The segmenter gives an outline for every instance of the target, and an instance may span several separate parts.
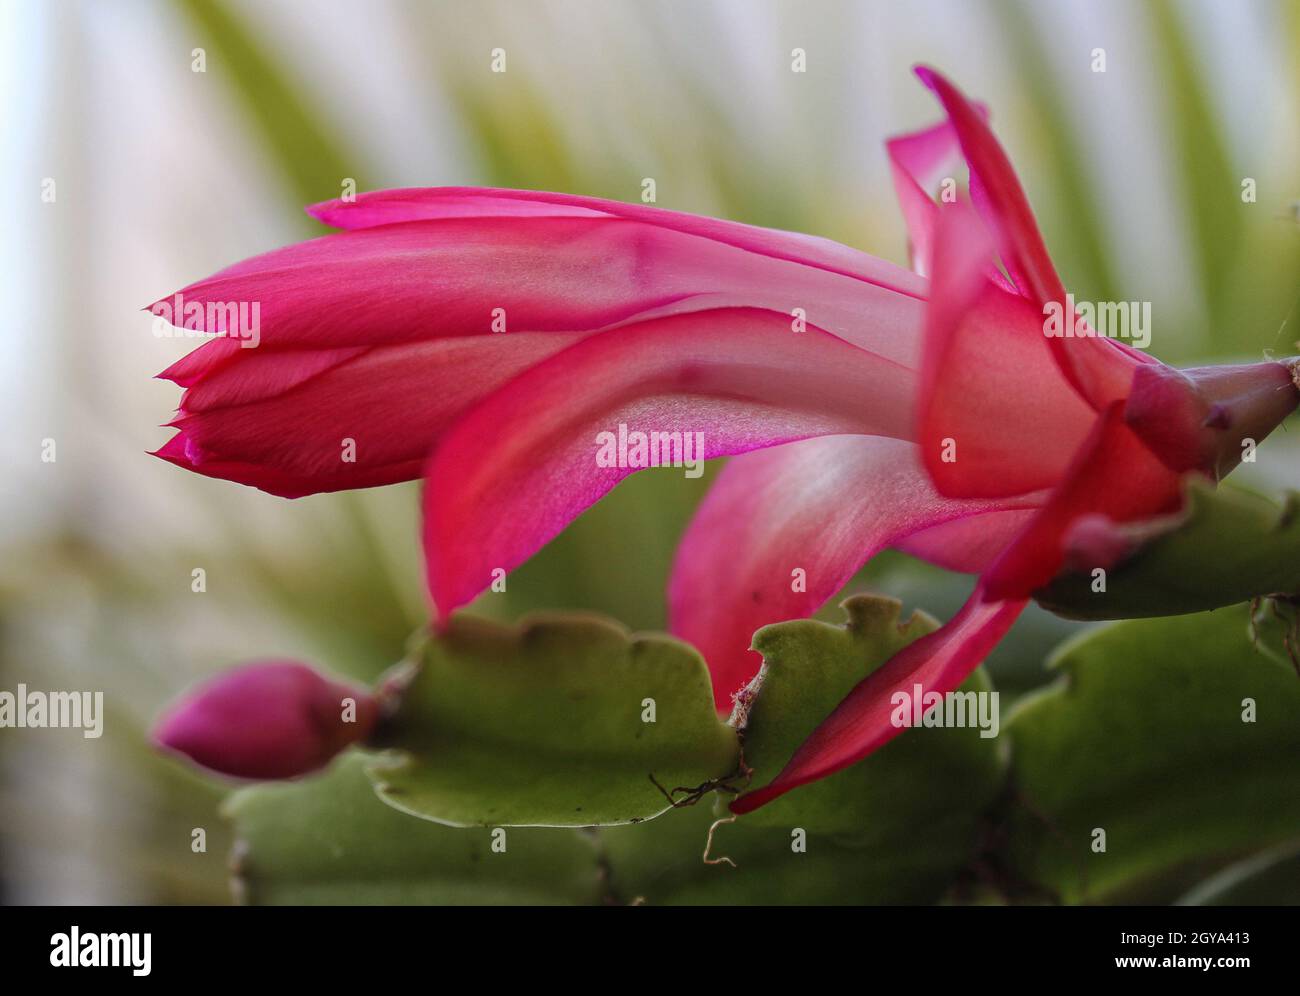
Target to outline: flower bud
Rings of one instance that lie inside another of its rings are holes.
[[[184,755],[200,766],[225,775],[253,779],[292,778],[322,768],[345,747],[365,739],[373,729],[380,711],[376,697],[366,690],[331,681],[304,664],[291,661],[267,661],[248,664],[223,673],[181,699],[165,713],[152,734],[158,746]]]

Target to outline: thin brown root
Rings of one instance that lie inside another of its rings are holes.
[[[647,774],[650,780],[673,808],[684,808],[696,804],[713,792],[717,791],[735,796],[742,792],[744,786],[739,787],[732,783],[738,778],[744,778],[746,786],[752,775],[752,769],[745,767],[742,758],[740,771],[722,778],[711,779],[697,786],[678,786],[669,790],[651,773]]]
[[[680,786],[674,787],[671,791],[665,788],[651,772],[648,777],[673,808],[683,808],[695,805],[713,791],[724,787],[719,780],[711,780],[697,786],[689,787]],[[677,798],[678,794],[682,794],[682,798]]]
[[[1283,645],[1289,659],[1299,678],[1300,676],[1300,655],[1297,651],[1297,644],[1300,644],[1300,611],[1293,610],[1289,619],[1280,611],[1279,604],[1282,598],[1272,597],[1269,602],[1273,616],[1283,627]]]
[[[729,857],[724,855],[716,858],[710,858],[709,854],[712,847],[714,835],[719,826],[736,822],[737,816],[733,814],[727,817],[721,818],[713,822],[709,829],[703,854],[702,859],[705,864],[714,865],[725,863],[735,868],[737,864]]]

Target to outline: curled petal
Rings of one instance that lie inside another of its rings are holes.
[[[1079,450],[1065,478],[1033,520],[984,575],[983,583],[989,599],[1023,598],[1049,582],[1066,565],[1066,536],[1083,516],[1103,516],[1115,523],[1124,523],[1174,512],[1182,501],[1181,477],[1162,462],[1124,422],[1122,402],[1115,402],[1099,416],[1091,434]]]
[[[1037,305],[1064,298],[1064,290],[1039,231],[1032,210],[1010,162],[976,105],[943,76],[930,68],[921,66],[915,70],[918,77],[938,98],[949,118],[970,168],[971,196],[990,220],[998,239],[998,247],[1016,285],[1022,294]]]
[[[798,787],[827,776],[857,762],[902,732],[905,727],[893,723],[894,694],[901,692],[911,696],[916,685],[922,686],[922,696],[932,693],[944,694],[957,688],[1005,634],[1025,606],[1025,601],[987,602],[983,591],[978,587],[956,616],[941,628],[907,646],[879,668],[861,681],[798,749],[772,783],[741,796],[731,804],[732,813],[747,813]]]
[[[425,501],[425,549],[430,589],[441,613],[463,604],[489,585],[494,568],[509,570],[525,560],[626,475],[650,463],[649,450],[623,444],[625,433],[668,434],[696,460],[735,454],[813,436],[853,433],[906,437],[911,433],[913,373],[811,326],[794,334],[785,315],[747,309],[723,310],[651,320],[585,340],[521,375],[465,416],[439,443],[428,465]]]
[[[1051,355],[1038,313],[1022,298],[999,289],[984,276],[993,246],[985,229],[969,205],[961,202],[942,208],[937,229],[931,297],[925,320],[925,347],[919,391],[917,436],[924,464],[939,492],[954,498],[996,498],[1027,493],[1055,485],[1095,419],[1091,408],[1073,392]]]
[[[680,543],[669,587],[670,630],[702,651],[711,671],[718,709],[730,709],[732,696],[753,678],[762,660],[750,647],[751,634],[766,624],[810,615],[836,593],[876,552],[920,531],[945,523],[957,526],[978,522],[1006,506],[944,498],[933,491],[911,443],[880,437],[844,435],[809,439],[735,457],[718,476]],[[947,534],[942,555],[951,558],[970,558],[986,530]],[[1022,519],[1029,511],[1014,510]]]
[[[895,190],[908,230],[913,269],[922,276],[930,274],[934,233],[939,207],[935,200],[936,194],[944,195],[943,181],[952,180],[955,187],[954,171],[961,158],[957,133],[950,121],[944,121],[930,127],[891,138],[886,143]],[[987,119],[987,110],[981,105],[975,104],[977,111]]]
[[[1009,160],[978,107],[942,75],[927,67],[916,67],[917,76],[937,96],[949,117],[970,169],[970,196],[994,234],[998,251],[1018,291],[1040,315],[1048,304],[1064,306],[1068,298],[1048,253],[1027,198]],[[1126,396],[1135,367],[1151,361],[1147,356],[1104,337],[1054,337],[1050,339],[1052,353],[1066,379],[1095,410]],[[1067,323],[1073,325],[1074,315],[1068,315]]]
[[[919,274],[924,276],[930,273],[933,234],[938,208],[929,189],[941,180],[942,172],[952,153],[957,151],[956,134],[949,122],[943,122],[927,129],[890,139],[886,144],[895,189],[908,230],[913,268]]]

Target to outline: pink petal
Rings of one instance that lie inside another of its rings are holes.
[[[650,320],[587,339],[523,374],[470,412],[439,443],[428,466],[425,502],[425,547],[430,589],[441,614],[467,602],[490,584],[494,568],[509,570],[525,560],[635,468],[597,466],[598,433],[620,431],[703,433],[703,458],[728,455],[818,435],[860,433],[905,437],[911,431],[914,378],[908,370],[812,327],[795,334],[784,316],[754,310],[726,309]]]
[[[204,412],[270,399],[284,394],[308,382],[318,376],[364,354],[372,347],[359,346],[334,349],[300,349],[249,351],[235,353],[205,374],[199,376],[183,396],[182,408],[185,414]]]
[[[978,108],[941,74],[926,67],[916,67],[917,76],[936,94],[948,115],[970,168],[970,195],[994,232],[1001,257],[1017,288],[1040,315],[1048,302],[1065,303],[1066,293],[1041,236],[1028,201],[1009,160]],[[1148,357],[1107,338],[1054,338],[1049,339],[1054,356],[1069,383],[1097,410],[1127,394],[1134,367],[1150,361]]]
[[[941,186],[944,179],[955,179],[956,166],[962,160],[956,131],[948,120],[928,128],[894,137],[886,142],[896,194],[908,228],[914,270],[920,275],[930,275],[933,232],[939,207],[934,198],[942,193]],[[981,115],[987,119],[987,110],[980,105],[975,105]]]
[[[1067,537],[1080,518],[1101,516],[1120,524],[1175,511],[1181,502],[1181,477],[1159,460],[1124,422],[1122,402],[1115,402],[1099,416],[1092,433],[1079,450],[1061,484],[1023,533],[1006,549],[982,579],[988,599],[1022,598],[1051,581],[1066,564]]]
[[[907,728],[893,724],[894,705],[891,700],[896,692],[912,696],[914,685],[922,685],[922,695],[934,692],[941,694],[956,689],[1005,634],[1025,606],[1025,601],[989,602],[978,587],[957,615],[943,627],[907,646],[877,670],[862,680],[799,748],[772,783],[744,795],[731,804],[732,813],[748,813],[792,789],[827,776],[864,758]]]
[[[960,202],[941,209],[935,247],[931,300],[926,317],[925,348],[918,402],[918,436],[924,464],[939,492],[951,497],[994,498],[1031,492],[1055,485],[1095,420],[1091,408],[1072,390],[1051,355],[1038,313],[1024,299],[999,289],[985,277],[993,244],[971,207]]]
[[[180,292],[180,302],[257,301],[262,311],[257,347],[229,338],[207,342],[162,374],[187,387],[175,425],[182,433],[157,455],[197,472],[247,483],[285,496],[410,479],[440,433],[457,415],[524,369],[596,330],[616,334],[628,321],[730,307],[770,308],[793,326],[796,316],[907,368],[918,365],[924,281],[840,246],[840,254],[899,277],[905,292],[811,266],[759,254],[670,227],[585,211],[575,216],[461,216],[391,225],[320,239],[250,259]],[[490,333],[493,309],[504,308],[506,334]],[[356,441],[356,463],[340,460],[344,439]]]
[[[951,571],[974,574],[983,572],[1027,525],[1045,498],[1040,492],[1012,501],[1000,502],[998,508],[948,522],[944,522],[907,537],[894,544],[896,548],[922,560]]]
[[[1004,261],[1021,293],[1036,304],[1063,299],[1065,293],[1037,227],[1032,210],[1009,160],[976,106],[942,75],[927,67],[919,66],[914,70],[923,83],[936,94],[948,115],[970,168],[973,198],[988,210]]]
[[[563,350],[581,337],[538,333],[453,338],[370,348],[278,394],[257,398],[258,387],[240,384],[239,375],[283,354],[268,353],[258,358],[241,358],[191,389],[187,399],[204,406],[172,423],[182,432],[157,454],[196,472],[246,483],[284,497],[392,483],[418,477],[437,437],[462,413],[528,367]]]
[[[843,435],[803,440],[733,458],[715,481],[680,544],[669,588],[670,630],[700,650],[710,666],[718,709],[730,709],[732,696],[752,679],[762,660],[749,646],[753,632],[767,624],[811,615],[832,596],[878,551],[937,523],[960,525],[980,522],[995,505],[942,498],[930,486],[911,443],[882,437]],[[979,539],[973,531],[949,536],[948,556],[960,556],[967,545]]]
[[[627,219],[743,249],[754,254],[793,262],[847,276],[912,296],[921,296],[924,287],[915,277],[899,267],[827,239],[809,235],[775,230],[633,203],[551,192],[467,187],[392,189],[361,194],[351,201],[333,200],[308,207],[308,212],[328,225],[351,230],[422,220],[462,217],[493,218],[598,216]]]
[[[201,452],[188,440],[183,430],[151,454],[184,469],[209,477],[251,486],[270,494],[286,498],[298,498],[317,493],[398,483],[418,476],[423,464],[422,460],[388,466],[370,467],[347,473],[296,475],[274,467]]]
[[[866,756],[899,732],[891,724],[891,694],[921,684],[923,693],[954,690],[1000,640],[1031,594],[1068,566],[1076,570],[1108,568],[1130,553],[1133,539],[1121,525],[1156,518],[1177,509],[1182,498],[1182,476],[1156,455],[1126,420],[1126,403],[1119,399],[1103,410],[1061,481],[1043,507],[993,563],[956,619],[898,654],[854,689],[804,743],[773,783],[739,798],[731,810],[744,814],[799,786],[834,773]],[[1236,404],[1237,428],[1267,431],[1300,401],[1288,364],[1259,364],[1255,367],[1199,372],[1185,379],[1212,397],[1230,398]],[[1187,387],[1178,376],[1142,370],[1137,378],[1143,392],[1134,405],[1140,424],[1159,414],[1162,402],[1171,406],[1170,419],[1187,420],[1187,398],[1169,397],[1169,390]]]
[[[181,307],[202,306],[205,314],[195,323],[210,334],[222,330],[220,308],[209,322],[206,307],[233,302],[258,306],[261,346],[351,347],[491,333],[495,309],[504,309],[507,331],[573,331],[599,328],[696,293],[752,287],[751,255],[654,226],[601,218],[484,218],[420,221],[336,234],[292,245],[244,261],[178,292]],[[177,311],[177,294],[149,306]]]
[[[207,373],[215,369],[233,357],[237,356],[245,348],[239,340],[228,338],[219,338],[206,341],[158,374],[156,378],[170,381],[182,387],[189,387]]]

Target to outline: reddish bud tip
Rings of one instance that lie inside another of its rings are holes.
[[[345,747],[366,739],[373,729],[380,712],[376,697],[366,690],[331,681],[305,665],[290,661],[268,661],[248,664],[226,672],[197,688],[167,710],[153,731],[153,740],[162,748],[185,755],[196,764],[221,774],[250,779],[277,779],[301,776],[324,766]]]
[[[1169,467],[1179,472],[1198,471],[1219,480],[1241,461],[1244,441],[1259,442],[1296,408],[1300,399],[1292,361],[1178,370],[1158,363],[1138,366],[1125,410],[1125,421]]]
[[[1099,568],[1108,570],[1131,554],[1136,545],[1132,537],[1108,517],[1100,514],[1088,514],[1080,517],[1069,527],[1063,538],[1063,546],[1066,568],[1073,571],[1086,572]]]

